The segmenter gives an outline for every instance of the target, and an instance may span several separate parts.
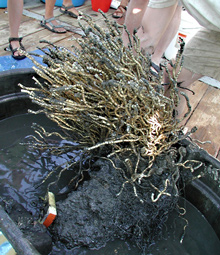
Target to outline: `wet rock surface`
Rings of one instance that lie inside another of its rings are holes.
[[[87,247],[91,249],[98,248],[105,246],[107,242],[116,238],[122,239],[131,238],[138,246],[142,248],[154,238],[162,227],[169,211],[174,208],[178,198],[176,197],[162,196],[159,202],[153,204],[150,198],[151,194],[144,190],[139,193],[146,202],[142,203],[139,198],[135,196],[134,190],[132,185],[127,183],[119,196],[117,196],[121,189],[124,180],[120,172],[113,168],[111,163],[106,160],[98,160],[95,164],[98,171],[91,171],[90,175],[91,179],[84,182],[77,190],[70,193],[67,199],[57,202],[57,207],[58,215],[53,225],[50,229],[53,236],[66,245],[67,248],[80,247]]]

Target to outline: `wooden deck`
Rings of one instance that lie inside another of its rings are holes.
[[[191,128],[197,126],[198,130],[192,135],[192,139],[196,139],[202,142],[209,141],[212,143],[199,144],[199,146],[205,149],[213,156],[220,160],[220,112],[219,108],[220,96],[220,89],[214,87],[199,81],[193,84],[193,90],[195,91],[195,95],[190,96],[190,100],[193,110],[186,124],[187,127]],[[40,20],[44,14],[45,7],[42,2],[36,0],[34,1],[28,1],[24,6],[24,14],[22,18],[22,23],[20,29],[20,36],[24,37],[23,42],[27,51],[31,51],[36,50],[37,46],[41,46],[39,40],[44,39],[52,42],[59,46],[63,46],[70,49],[74,41],[68,40],[74,37],[80,37],[80,31],[78,21],[66,15],[62,15],[59,11],[59,7],[55,7],[55,16],[59,18],[59,20],[70,26],[70,30],[77,32],[68,32],[64,34],[54,34],[40,26]],[[11,54],[2,50],[8,45],[9,29],[8,24],[7,9],[0,9],[0,32],[1,30],[0,43],[1,48],[0,57]],[[91,0],[86,0],[85,5],[76,8],[84,13],[89,14],[93,17],[97,24],[104,24],[101,14],[93,11],[91,7]],[[111,8],[106,15],[111,19],[111,14],[115,11]]]

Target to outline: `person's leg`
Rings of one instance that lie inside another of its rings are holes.
[[[196,80],[200,79],[203,75],[195,73],[194,73],[191,71],[185,68],[182,68],[182,69],[178,77],[178,82],[180,82],[180,86],[184,88],[189,88],[191,84],[195,82]]]
[[[45,20],[49,20],[54,17],[54,8],[56,0],[46,0],[45,3],[45,14],[44,16]],[[65,32],[66,32],[66,29],[62,27],[58,27],[53,29],[58,32],[60,33]],[[57,20],[53,19],[55,20],[51,20],[51,22],[54,26],[58,26],[60,25]],[[45,22],[45,25],[52,29],[52,27],[50,23],[49,22]]]
[[[130,2],[129,2],[125,18],[124,26],[125,25],[130,34],[133,34],[134,30],[139,28],[141,25],[142,19],[148,5],[149,0],[130,0]],[[122,36],[124,45],[127,46],[129,42],[127,34],[125,30],[123,30],[123,34]]]
[[[22,15],[23,9],[23,0],[8,0],[7,5],[9,21],[9,25],[10,35],[11,38],[18,38],[19,36],[19,29],[21,22]],[[19,41],[12,41],[10,42],[12,49],[18,48],[20,46]],[[17,56],[22,55],[15,51],[14,56]]]
[[[177,113],[176,118],[181,119],[188,110],[185,96],[181,95],[181,93],[183,93],[188,97],[191,93],[192,95],[191,87],[193,83],[202,77],[204,76],[202,75],[191,71],[186,68],[182,67],[180,74],[179,71],[179,67],[175,70],[174,71],[170,64],[168,64],[168,69],[171,76],[172,77],[179,73],[177,81],[179,85],[178,86],[179,103],[177,107],[176,106]],[[168,74],[164,70],[164,81],[163,79],[164,84],[168,84],[170,83],[170,79]],[[170,97],[170,90],[168,85],[166,86],[165,87],[165,96]]]
[[[182,83],[179,85],[184,88],[191,89],[191,84],[203,76],[207,76],[215,79],[220,81],[220,71],[219,67],[220,59],[220,33],[216,31],[208,30],[203,28],[199,30],[187,44],[183,52],[183,68],[180,73],[177,81]],[[185,105],[185,101],[184,97],[180,94],[180,103],[177,109],[180,116],[186,112]],[[167,83],[170,81],[164,72],[165,78],[164,82]],[[192,92],[189,92],[185,89],[181,89],[179,90],[187,94]],[[173,70],[170,66],[171,72],[172,74]]]
[[[140,47],[146,52],[150,54],[153,54],[161,38],[163,37],[164,33],[169,26],[173,18],[176,11],[177,5],[177,3],[174,4],[168,7],[162,8],[153,8],[148,6],[145,12],[141,23],[141,27],[139,29],[136,36],[140,38]],[[170,41],[170,36],[169,39]]]
[[[180,25],[181,20],[182,6],[180,5],[178,5],[176,9],[172,19],[169,24],[165,32],[161,38],[155,49],[154,53],[152,56],[152,62],[153,62],[157,65],[159,65],[161,61],[161,59],[164,53],[172,40],[177,33]]]
[[[79,16],[79,12],[77,10],[73,5],[72,0],[63,0],[63,6],[68,7],[72,6],[72,8],[68,9],[68,11],[76,15],[77,16]],[[66,11],[65,10],[62,6],[61,9],[62,11]]]
[[[179,97],[180,99],[179,104],[176,109],[177,111],[177,118],[179,119],[183,117],[184,115],[188,110],[185,96],[181,95],[181,93],[184,93],[188,98],[191,93],[192,96],[192,91],[190,91],[191,88],[193,83],[202,77],[203,77],[203,75],[195,73],[185,68],[182,68],[181,72],[178,78],[178,82],[180,82],[179,93]]]

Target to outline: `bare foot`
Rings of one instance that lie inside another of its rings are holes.
[[[117,23],[120,25],[123,25],[125,21],[125,16],[124,14],[121,18],[117,19]]]
[[[26,56],[20,52],[19,51],[18,49],[25,50],[25,49],[21,42],[22,38],[16,37],[10,37],[9,40],[9,48],[5,48],[6,51],[10,50],[12,53],[12,57],[18,60],[24,59]]]
[[[45,18],[45,22],[44,25],[48,27],[45,27],[48,29],[49,27],[49,31],[50,29],[55,31],[52,32],[62,33],[65,33],[66,31],[66,29],[60,25],[60,21],[59,23],[56,19],[52,18]],[[54,27],[56,26],[61,26],[59,27]],[[49,22],[46,22],[47,21]]]
[[[18,41],[12,41],[10,42],[12,49],[15,49],[20,47],[20,45]],[[13,55],[16,56],[22,56],[22,54],[17,51],[15,51]]]

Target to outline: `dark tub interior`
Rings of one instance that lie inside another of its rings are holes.
[[[33,121],[42,123],[50,128],[58,128],[43,115],[38,115],[27,114],[27,109],[38,109],[31,102],[27,95],[21,92],[17,84],[21,83],[26,86],[35,84],[32,77],[36,75],[32,69],[22,69],[18,70],[13,70],[0,73],[0,144],[1,154],[8,147],[8,155],[0,155],[2,168],[7,168],[7,162],[1,161],[7,159],[9,162],[15,154],[14,163],[16,169],[16,164],[22,167],[24,162],[29,169],[35,169],[35,174],[30,176],[29,181],[19,181],[16,176],[21,194],[26,194],[26,198],[16,197],[17,201],[25,207],[30,212],[34,215],[37,202],[34,197],[34,189],[31,185],[31,180],[36,181],[42,179],[43,171],[49,171],[54,167],[53,163],[61,162],[63,158],[58,158],[46,161],[43,157],[22,151],[23,149],[18,144],[24,137],[32,133],[31,125]],[[167,224],[170,228],[164,232],[163,239],[158,242],[159,244],[152,247],[151,254],[182,254],[218,254],[220,247],[219,243],[220,235],[220,188],[210,179],[205,178],[195,181],[187,186],[183,195],[186,199],[181,199],[181,203],[188,208],[186,218],[192,223],[186,233],[183,244],[179,244],[184,226],[184,221],[176,223],[175,229],[172,223],[177,215],[172,215]],[[110,243],[104,248],[99,251],[88,251],[84,249],[62,252],[62,248],[56,247],[51,254],[139,254],[138,248],[132,246],[129,242],[118,241]],[[0,226],[15,248],[22,254],[22,249],[24,254],[37,254],[35,248],[24,238],[15,238],[12,234],[17,227],[13,225],[13,231],[11,231],[11,225],[7,223],[7,226]],[[199,156],[220,170],[220,162],[203,150],[199,150]],[[199,247],[198,243],[206,237],[205,244],[206,248]],[[13,190],[9,188],[1,190],[1,194],[8,191],[13,196]],[[10,218],[2,212],[1,217],[6,217],[4,222],[9,222]],[[20,179],[25,177],[25,173],[20,172]],[[189,145],[190,141],[183,141],[184,144]],[[30,163],[39,158],[35,163]],[[27,201],[32,202],[29,206]],[[23,158],[22,164],[20,158]]]

